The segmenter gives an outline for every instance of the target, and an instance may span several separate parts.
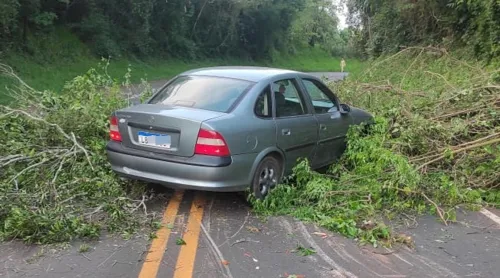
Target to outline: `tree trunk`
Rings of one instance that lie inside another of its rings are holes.
[[[25,16],[23,16],[23,33],[22,35],[23,45],[26,45],[27,41],[28,24],[28,18],[25,14]]]

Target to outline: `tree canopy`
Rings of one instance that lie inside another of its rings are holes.
[[[357,46],[370,56],[377,56],[385,52],[394,52],[403,47],[415,45],[442,45],[446,47],[469,46],[477,56],[487,60],[500,56],[500,0],[372,0],[343,0],[347,5],[350,16],[349,21],[359,32]]]
[[[0,5],[0,28],[1,48],[23,45],[28,33],[49,31],[55,26],[64,26],[69,28],[85,42],[89,44],[97,55],[106,56],[117,56],[131,53],[140,56],[167,54],[173,56],[192,58],[203,56],[242,55],[252,58],[266,57],[273,50],[292,52],[296,46],[309,45],[318,45],[330,51],[334,39],[338,38],[337,21],[331,1],[324,0],[145,0],[4,0]]]
[[[27,37],[32,33],[39,37],[59,26],[69,29],[90,46],[97,56],[113,56],[128,55],[161,57],[168,56],[191,58],[239,56],[257,59],[270,57],[274,51],[292,53],[297,49],[311,46],[320,47],[334,55],[356,55],[372,57],[397,51],[408,46],[431,44],[448,48],[467,46],[479,58],[489,61],[500,56],[500,0],[273,0],[2,0],[0,4],[0,49],[21,48],[28,51]],[[338,19],[335,13],[337,7],[334,3],[346,4],[349,14],[348,22],[350,26],[347,30],[337,30]]]

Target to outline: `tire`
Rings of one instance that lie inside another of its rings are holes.
[[[270,190],[276,186],[281,181],[282,169],[283,168],[282,164],[279,160],[272,156],[267,156],[260,162],[255,172],[252,180],[251,191],[256,199],[263,200],[268,195]]]

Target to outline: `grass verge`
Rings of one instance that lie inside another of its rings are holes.
[[[302,161],[295,169],[291,182],[277,187],[265,201],[252,200],[256,212],[265,215],[291,215],[305,221],[311,221],[364,243],[389,245],[398,241],[407,243],[407,237],[398,235],[383,220],[399,217],[401,212],[418,214],[430,212],[447,225],[456,221],[455,207],[462,204],[474,209],[483,205],[500,206],[500,125],[500,70],[488,69],[455,57],[442,49],[428,48],[409,48],[389,57],[384,57],[374,62],[367,70],[344,82],[332,85],[343,101],[371,112],[375,115],[375,124],[367,131],[361,127],[353,127],[348,134],[348,148],[339,161],[324,175],[311,170],[307,161]]]
[[[13,68],[14,72],[28,84],[38,90],[49,90],[57,92],[61,91],[67,81],[72,79],[101,62],[99,58],[92,55],[88,47],[79,40],[74,34],[64,29],[59,29],[44,37],[28,38],[28,50],[22,53],[16,52],[0,53],[0,62]],[[120,57],[111,57],[109,65],[106,69],[108,74],[114,77],[124,75],[130,67],[133,73],[129,82],[138,83],[143,79],[148,80],[168,79],[181,72],[198,67],[236,65],[280,67],[290,69],[305,71],[340,71],[340,59],[333,57],[319,48],[299,50],[295,55],[283,55],[275,52],[273,60],[261,61],[252,61],[236,58],[206,58],[201,60],[159,59],[146,58],[141,60],[132,58]],[[361,67],[361,62],[354,60],[347,60],[347,70],[352,72],[359,71]],[[10,79],[0,76],[0,89],[17,84]],[[6,104],[12,100],[0,91],[0,103]]]

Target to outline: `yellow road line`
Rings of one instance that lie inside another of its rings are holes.
[[[201,231],[201,223],[203,216],[205,200],[205,196],[201,193],[197,192],[191,207],[189,216],[186,228],[186,232],[184,233],[183,238],[186,244],[181,247],[179,255],[177,261],[174,273],[174,278],[188,278],[192,277],[197,250],[200,231]]]
[[[165,250],[170,234],[170,229],[167,228],[166,225],[174,222],[181,202],[183,197],[183,191],[176,191],[173,196],[170,200],[168,205],[164,213],[162,222],[162,226],[156,233],[157,237],[153,240],[150,247],[149,252],[144,262],[140,273],[139,274],[139,278],[156,278]]]

